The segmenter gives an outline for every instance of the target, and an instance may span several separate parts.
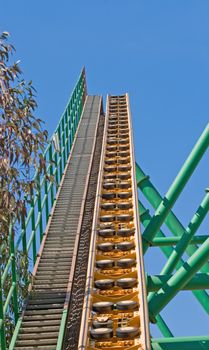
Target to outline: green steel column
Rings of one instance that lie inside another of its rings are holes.
[[[157,232],[160,228],[168,214],[171,208],[172,208],[183,189],[202,157],[205,152],[209,146],[209,124],[208,124],[198,141],[194,147],[191,153],[184,164],[176,178],[165,196],[163,200],[158,207],[152,220],[145,230],[143,236],[144,239],[143,244],[143,249],[145,253],[148,248],[149,242],[153,239]]]
[[[208,314],[209,314],[209,297],[207,293],[203,290],[193,290],[192,292],[196,298]],[[139,204],[140,220],[145,228],[149,223],[151,221],[151,217],[149,213],[149,210],[146,210],[146,209],[140,201],[139,200]],[[165,247],[163,246],[159,248],[161,249],[161,250],[168,259],[171,254],[172,254],[173,250],[173,248],[171,247]],[[164,234],[160,229],[157,234],[157,236],[164,238],[165,238],[165,235]],[[184,262],[182,259],[178,262],[177,266],[178,268],[182,266],[183,266]],[[204,269],[200,269],[203,270],[204,273]]]
[[[160,194],[151,182],[149,178],[149,176],[145,175],[145,174],[139,166],[140,165],[136,164],[136,174],[137,182],[138,186],[151,205],[152,205],[154,209],[158,209],[157,208],[163,199]],[[175,236],[180,237],[184,234],[185,230],[184,226],[181,223],[172,211],[171,210],[165,220],[165,223],[169,229]],[[187,254],[190,256],[199,248],[196,246],[188,246],[187,250]],[[200,270],[203,272],[209,272],[209,265],[207,262],[206,265]],[[163,235],[159,234],[160,230],[158,233],[159,237]],[[151,246],[152,242],[150,242]],[[170,238],[165,238],[168,239]]]
[[[202,245],[188,260],[167,282],[155,295],[155,296],[149,303],[149,308],[151,320],[155,321],[155,317],[169,302],[191,279],[204,263],[208,260],[209,256],[209,237]]]
[[[152,218],[150,214],[149,215],[149,210],[145,208],[141,201],[138,201],[139,210],[140,216],[140,221],[143,225],[146,228],[149,224]],[[169,258],[173,251],[173,247],[166,247],[162,246],[160,248],[166,257]],[[158,237],[165,239],[166,237],[162,230],[159,230],[156,235]],[[182,259],[181,263],[178,264],[179,267],[181,267],[184,262]]]
[[[164,337],[173,337],[173,334],[172,333],[165,322],[160,314],[159,313],[156,317],[156,319],[157,325],[159,329]]]
[[[199,227],[203,221],[209,210],[209,191],[204,198],[196,212],[191,221],[187,227],[184,234],[179,242],[176,246],[164,267],[162,270],[161,274],[168,274],[172,273],[178,262],[184,253],[189,243]]]
[[[185,251],[190,241],[197,230],[201,224],[208,212],[209,208],[209,193],[207,193],[202,202],[185,231],[181,239],[177,245],[168,259],[167,263],[166,263],[161,272],[160,275],[168,275],[172,273],[181,258]],[[156,294],[152,293],[148,296],[148,301],[150,302],[154,296]]]

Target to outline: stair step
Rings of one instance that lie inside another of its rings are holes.
[[[66,293],[62,292],[64,293],[59,292],[61,293],[56,292],[58,293],[49,292],[49,293],[34,292],[36,293],[31,293],[29,300],[29,301],[35,299],[42,299],[40,300],[46,299],[61,298],[65,298],[66,294]]]
[[[49,319],[58,318],[58,315],[61,319],[62,311],[60,309],[46,310],[27,310],[27,308],[24,314],[24,319],[25,321],[25,316],[37,316],[42,319]]]
[[[28,304],[27,306],[27,310],[47,310],[57,308],[62,309],[64,304],[64,302],[60,302],[62,303],[55,303],[51,304],[53,303],[45,304],[47,303],[43,304]]]
[[[15,346],[14,350],[56,350],[56,345],[48,345],[50,346],[44,345],[40,345],[36,346]]]
[[[59,304],[64,303],[65,299],[65,297],[61,297],[63,298],[53,298],[49,299],[51,298],[39,299],[29,299],[28,305],[35,305],[40,304],[38,305],[45,304]]]
[[[48,339],[40,339],[28,340],[30,339],[24,340],[17,340],[16,343],[15,347],[21,346],[25,348],[25,347],[29,346],[33,346],[48,345],[56,345],[57,343],[57,336],[56,338]]]
[[[33,327],[35,326],[25,327],[21,327],[20,330],[20,334],[29,334],[46,332],[59,332],[59,325],[52,325],[54,324],[45,325],[41,323],[41,327],[39,322],[39,326]]]
[[[40,334],[40,332],[38,333],[30,333],[28,334],[24,333],[20,333],[18,336],[17,345],[19,341],[25,341],[29,340],[30,342],[34,340],[41,341],[47,340],[51,341],[54,337],[57,340],[59,332],[57,331],[53,332],[45,332]]]

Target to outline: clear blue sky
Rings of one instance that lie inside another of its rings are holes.
[[[135,151],[137,160],[159,190],[163,196],[209,120],[209,0],[106,0],[72,1],[68,0],[52,1],[46,0],[1,2],[0,29],[9,31],[17,51],[16,57],[22,61],[21,65],[27,79],[32,79],[38,92],[39,116],[45,120],[47,129],[52,133],[65,106],[82,66],[86,66],[89,94],[105,94],[109,93],[119,94],[125,92],[130,93],[135,139]],[[182,292],[162,313],[175,335],[195,335],[208,334],[208,318],[190,292]],[[204,189],[208,186],[209,154],[207,154],[178,201],[174,209],[184,225],[187,225],[204,195]],[[155,249],[146,254],[146,268],[149,273],[159,273],[164,261],[163,257]],[[208,216],[198,233],[208,234]],[[152,327],[152,335],[158,335],[157,331]]]

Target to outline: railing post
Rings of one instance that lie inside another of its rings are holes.
[[[31,220],[32,232],[33,238],[32,242],[33,258],[33,264],[35,264],[37,253],[36,241],[35,222],[35,216],[34,199],[34,192],[32,187],[30,191],[31,203],[31,207],[32,211]]]
[[[44,191],[46,200],[45,201],[45,208],[46,224],[47,224],[49,216],[49,210],[48,195],[48,181],[45,174],[44,177]]]
[[[1,268],[0,271],[0,338],[1,350],[6,350],[6,342],[5,329],[4,322],[3,305],[3,294],[1,280]]]
[[[10,226],[11,234],[10,251],[10,253],[12,257],[11,271],[12,273],[12,286],[14,287],[13,292],[13,304],[14,310],[15,324],[17,323],[19,315],[18,308],[19,310],[18,305],[17,288],[17,283],[16,266],[15,254],[14,243],[14,234],[12,225]]]
[[[60,179],[61,181],[63,171],[62,164],[62,149],[61,134],[61,124],[59,124],[58,131],[59,140],[60,144],[59,160],[60,172]]]
[[[69,135],[68,120],[68,112],[66,108],[65,117],[65,135],[67,142],[67,157],[68,159],[70,149],[69,146]]]
[[[37,178],[37,187],[38,203],[38,208],[39,224],[40,241],[40,245],[41,244],[43,237],[43,229],[42,212],[42,208],[41,191],[40,180],[40,176],[38,173]]]
[[[52,145],[51,143],[49,150],[49,154],[50,170],[49,168],[50,172],[50,176],[53,176],[53,166],[52,151]],[[51,207],[53,206],[54,198],[54,188],[52,180],[50,178],[51,187],[50,191],[51,195]]]

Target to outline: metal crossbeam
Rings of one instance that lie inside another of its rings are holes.
[[[192,174],[205,152],[209,146],[209,124],[203,132],[195,146],[172,184],[169,189],[165,196],[159,205],[151,221],[144,231],[143,236],[144,240],[143,245],[144,254],[148,248],[149,244],[152,240],[163,223],[168,215],[171,208],[172,208],[179,196]]]
[[[195,337],[176,337],[166,338],[152,339],[152,350],[208,350],[209,348],[209,336],[199,336]]]
[[[197,273],[197,274],[193,276],[189,282],[185,285],[183,286],[181,290],[202,290],[209,289],[209,273]],[[169,275],[165,274],[166,275],[148,275],[147,278],[147,288],[148,292],[152,292],[160,290],[164,285],[167,281],[168,279],[170,280],[172,276],[173,275]]]

